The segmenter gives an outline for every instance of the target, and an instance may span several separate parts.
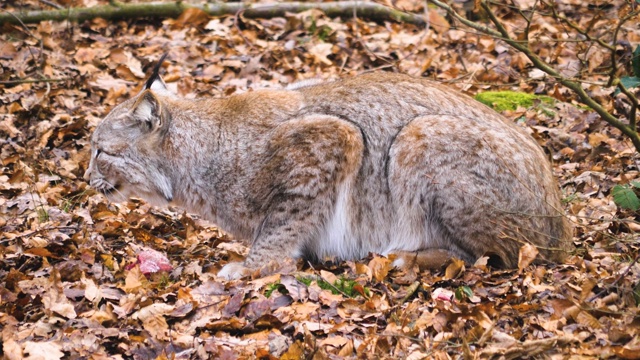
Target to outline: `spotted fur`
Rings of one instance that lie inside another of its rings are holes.
[[[231,278],[241,276],[244,272],[287,257],[358,259],[370,253],[401,254],[398,264],[436,267],[454,256],[470,262],[489,254],[498,266],[516,267],[519,248],[526,242],[540,247],[540,260],[562,261],[572,231],[561,209],[560,192],[543,151],[531,137],[492,110],[452,90],[426,80],[392,73],[377,73],[325,83],[311,83],[285,90],[255,91],[220,99],[183,100],[167,92],[165,85],[151,83],[140,94],[116,107],[96,128],[91,141],[92,157],[87,173],[91,185],[119,200],[138,195],[158,205],[173,203],[216,222],[222,228],[253,245],[244,263],[225,266],[219,275]]]

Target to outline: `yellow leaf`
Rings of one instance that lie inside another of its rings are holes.
[[[280,360],[298,360],[304,358],[304,352],[303,347],[299,340],[295,342],[289,348],[280,358]]]

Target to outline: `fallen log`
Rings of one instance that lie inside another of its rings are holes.
[[[288,13],[297,13],[317,8],[330,17],[341,17],[346,18],[355,16],[375,22],[392,21],[424,26],[425,22],[423,16],[415,14],[402,12],[373,2],[351,1],[319,3],[309,2],[297,2],[266,4],[215,3],[190,4],[179,1],[171,2],[135,3],[130,4],[114,2],[108,5],[81,8],[77,7],[55,10],[50,10],[0,13],[0,26],[6,23],[16,24],[36,23],[48,20],[81,22],[96,18],[102,18],[108,20],[116,20],[142,18],[175,18],[189,8],[197,8],[213,16],[219,16],[234,15],[241,11],[246,18],[264,18],[281,17]]]

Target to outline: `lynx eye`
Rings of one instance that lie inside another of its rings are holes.
[[[95,157],[97,158],[102,154],[113,157],[115,156],[117,156],[112,153],[105,151],[102,149],[96,149],[96,153]]]

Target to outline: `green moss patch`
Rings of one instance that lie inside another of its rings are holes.
[[[370,290],[366,287],[364,287],[354,280],[348,279],[342,276],[332,284],[319,277],[298,277],[297,280],[308,286],[315,281],[321,289],[331,291],[335,295],[341,294],[348,297],[352,298],[358,295],[367,296],[371,296]]]
[[[530,108],[537,104],[548,105],[552,105],[557,101],[550,97],[519,92],[507,91],[489,91],[480,93],[475,96],[475,99],[486,105],[491,107],[497,111],[515,110],[519,107],[526,108]]]

